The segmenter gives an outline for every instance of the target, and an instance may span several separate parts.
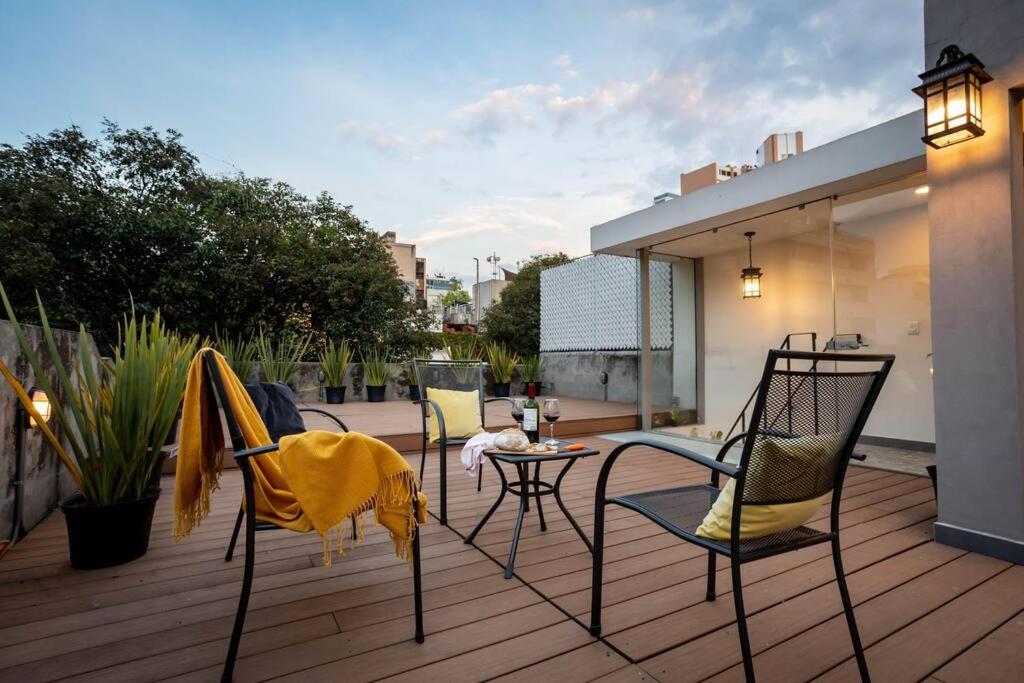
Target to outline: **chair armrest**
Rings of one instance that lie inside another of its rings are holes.
[[[867,454],[851,453],[850,458],[859,461],[864,462],[867,458]]]
[[[280,447],[278,443],[269,445],[252,448],[244,449],[233,454],[233,456],[236,461],[243,460],[269,453],[278,451]]]
[[[505,401],[513,404],[513,399],[510,397],[492,397],[490,398],[486,398],[484,402],[489,403],[500,401]]]
[[[330,419],[344,432],[349,432],[349,430],[343,421],[337,416],[322,409],[305,407],[306,408],[298,408],[298,413],[313,413],[321,415]]]
[[[609,475],[614,464],[618,458],[625,450],[638,446],[650,447],[656,450],[673,454],[709,468],[713,471],[713,478],[722,473],[732,477],[741,477],[744,470],[681,447],[673,446],[659,442],[641,439],[622,444],[613,449],[603,464],[599,474],[596,490],[595,499],[595,505],[599,507],[606,503],[605,492]]]
[[[438,421],[439,434],[442,441],[446,441],[446,431],[443,413],[437,402],[428,398],[424,398],[413,402],[421,406],[423,411],[423,430],[424,438],[426,438],[428,433],[428,426],[427,424],[428,418],[426,406],[430,405],[434,411]]]

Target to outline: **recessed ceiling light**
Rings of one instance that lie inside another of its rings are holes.
[[[924,195],[929,193],[929,185],[924,185],[915,189],[915,194]]]

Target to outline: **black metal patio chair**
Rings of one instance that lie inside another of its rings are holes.
[[[225,392],[223,380],[219,369],[210,352],[203,355],[203,367],[213,387],[217,403],[224,416],[229,432],[235,460],[242,474],[244,495],[244,507],[240,513],[225,561],[231,561],[239,524],[244,515],[245,523],[245,560],[241,590],[230,642],[221,679],[226,682],[231,680],[243,629],[253,580],[255,557],[255,531],[281,528],[269,522],[257,521],[255,517],[255,495],[251,459],[279,450],[279,444],[248,448]],[[420,548],[420,541],[418,531],[412,541],[415,627],[415,640],[419,643],[424,642]],[[343,430],[348,431],[342,422],[330,414],[318,409],[306,409],[305,412],[317,412],[333,418]],[[418,500],[414,495],[412,504],[414,517],[417,512]]]
[[[278,442],[282,436],[307,431],[301,416],[303,413],[320,415],[332,421],[343,432],[350,431],[338,416],[321,409],[309,407],[300,407],[296,404],[294,395],[286,384],[260,382],[244,385],[248,394],[253,401],[273,441]],[[224,560],[231,562],[237,540],[245,514],[244,504],[239,510]],[[279,528],[274,524],[256,521],[256,531]]]
[[[447,436],[443,412],[437,402],[428,398],[427,388],[468,391],[478,390],[480,426],[486,428],[485,404],[497,401],[507,401],[511,403],[512,399],[503,397],[486,398],[484,391],[484,363],[478,359],[413,359],[413,369],[422,398],[415,402],[421,406],[422,428],[422,445],[420,473],[421,483],[424,476],[427,450],[429,443],[429,427],[431,411],[437,416],[439,430],[440,484],[440,523],[447,526],[447,463],[447,447],[452,446],[464,446],[469,438],[451,438]],[[483,467],[478,469],[477,491],[481,491]]]
[[[605,507],[612,503],[638,512],[676,536],[708,550],[707,601],[715,600],[716,559],[719,554],[729,558],[737,623],[746,680],[755,680],[742,593],[741,568],[744,563],[830,541],[836,578],[861,678],[870,680],[842,564],[839,531],[840,500],[845,473],[855,445],[895,359],[891,356],[770,350],[766,362],[748,430],[724,443],[715,460],[682,447],[649,440],[632,441],[614,448],[601,468],[596,489],[591,620],[590,631],[595,637],[601,634],[602,575]],[[710,483],[606,498],[606,490],[611,469],[623,451],[641,445],[688,459],[711,470]],[[828,532],[804,526],[758,538],[740,539],[741,515],[744,506],[786,504],[814,499],[832,493]],[[695,534],[719,494],[719,478],[722,473],[735,480],[730,540],[719,541]],[[768,439],[780,445],[792,438],[797,457],[782,459],[766,457]],[[737,466],[723,462],[729,450],[742,441],[742,451]],[[790,370],[795,362],[807,369]]]

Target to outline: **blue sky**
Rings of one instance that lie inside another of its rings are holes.
[[[268,176],[289,182],[308,195],[327,189],[379,231],[395,229],[401,241],[416,240],[431,269],[472,279],[474,257],[496,252],[506,264],[557,248],[576,256],[589,251],[589,226],[648,205],[656,193],[678,189],[678,174],[710,162],[753,162],[755,149],[769,132],[801,129],[811,147],[920,107],[911,90],[923,65],[921,0],[822,0],[818,2],[278,2],[28,2],[0,0],[0,141],[16,144],[26,135],[74,124],[95,135],[104,116],[125,126],[175,127],[210,172]]]

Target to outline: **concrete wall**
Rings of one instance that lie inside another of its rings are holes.
[[[636,403],[638,399],[638,353],[629,351],[585,351],[581,352],[545,352],[541,354],[542,362],[541,373],[545,394],[599,400]],[[670,406],[672,387],[672,355],[670,350],[654,350],[653,354],[654,396],[654,406]],[[608,374],[607,385],[601,383],[602,371]]]
[[[983,136],[942,149],[928,149],[929,210],[935,381],[935,405],[939,516],[934,532],[938,541],[1024,563],[1024,396],[1024,218],[1021,143],[1022,114],[1011,89],[1024,87],[1024,48],[1019,34],[1024,23],[1024,3],[1001,0],[926,0],[924,65],[931,68],[943,47],[954,42],[964,51],[975,53],[995,80],[983,87]]]
[[[45,439],[37,428],[24,431],[24,485],[23,526],[28,531],[47,516],[56,506],[60,499],[75,491],[70,477]],[[0,380],[0,539],[8,539],[14,517],[16,460],[15,433],[17,398],[6,382]],[[35,384],[35,377],[25,356],[21,353],[11,323],[0,319],[0,359],[27,388]],[[56,330],[55,338],[62,356],[66,359],[78,357],[78,333]],[[46,353],[39,353],[45,346],[41,329],[33,326],[23,326],[34,352],[41,357],[51,380],[56,381]],[[50,425],[58,436],[63,436],[52,419]],[[61,397],[51,397],[51,401],[58,403]],[[72,372],[69,364],[64,370]]]

